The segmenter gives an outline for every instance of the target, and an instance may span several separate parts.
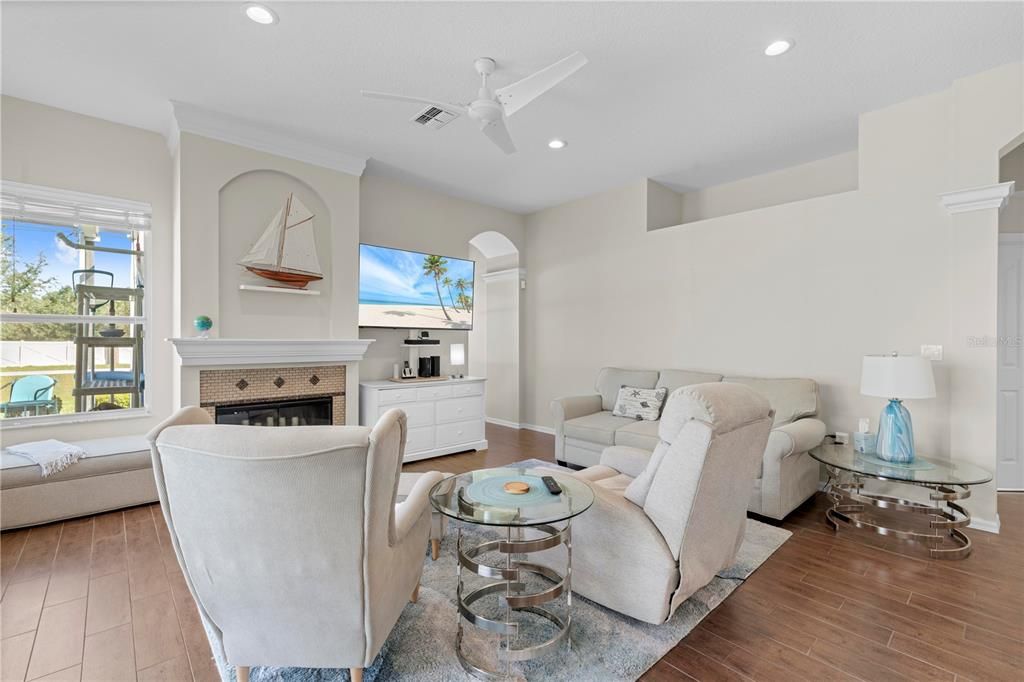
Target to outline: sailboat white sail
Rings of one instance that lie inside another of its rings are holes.
[[[314,215],[294,194],[289,194],[284,205],[275,215],[251,249],[238,262],[255,274],[291,285],[304,286],[310,281],[321,279],[322,274],[317,256],[313,222]]]

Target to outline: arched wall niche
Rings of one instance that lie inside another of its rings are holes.
[[[320,194],[305,182],[289,173],[268,169],[257,169],[241,173],[222,185],[218,192],[218,230],[219,262],[220,336],[236,338],[325,338],[330,336],[332,275],[332,225],[330,212]],[[267,285],[272,283],[250,273],[238,265],[238,261],[250,248],[284,204],[290,192],[301,200],[315,216],[313,220],[318,259],[324,274],[323,280],[309,284],[308,288],[321,292],[317,296],[271,293],[239,290],[240,283]]]

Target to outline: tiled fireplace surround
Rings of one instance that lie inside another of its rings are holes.
[[[346,369],[344,365],[323,365],[311,367],[242,367],[227,369],[202,369],[199,373],[199,392],[200,406],[214,418],[217,406],[311,398],[331,397],[332,401],[332,424],[343,426],[346,422]]]

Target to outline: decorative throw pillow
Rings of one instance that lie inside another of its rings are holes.
[[[619,390],[613,410],[613,416],[627,417],[639,420],[653,421],[659,419],[662,407],[666,398],[667,388],[661,388],[651,389],[623,386]]]

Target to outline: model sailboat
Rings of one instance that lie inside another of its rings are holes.
[[[276,214],[260,237],[239,263],[254,274],[294,288],[304,288],[309,283],[323,278],[316,252],[313,224],[314,214],[298,199],[290,193],[284,205]]]

